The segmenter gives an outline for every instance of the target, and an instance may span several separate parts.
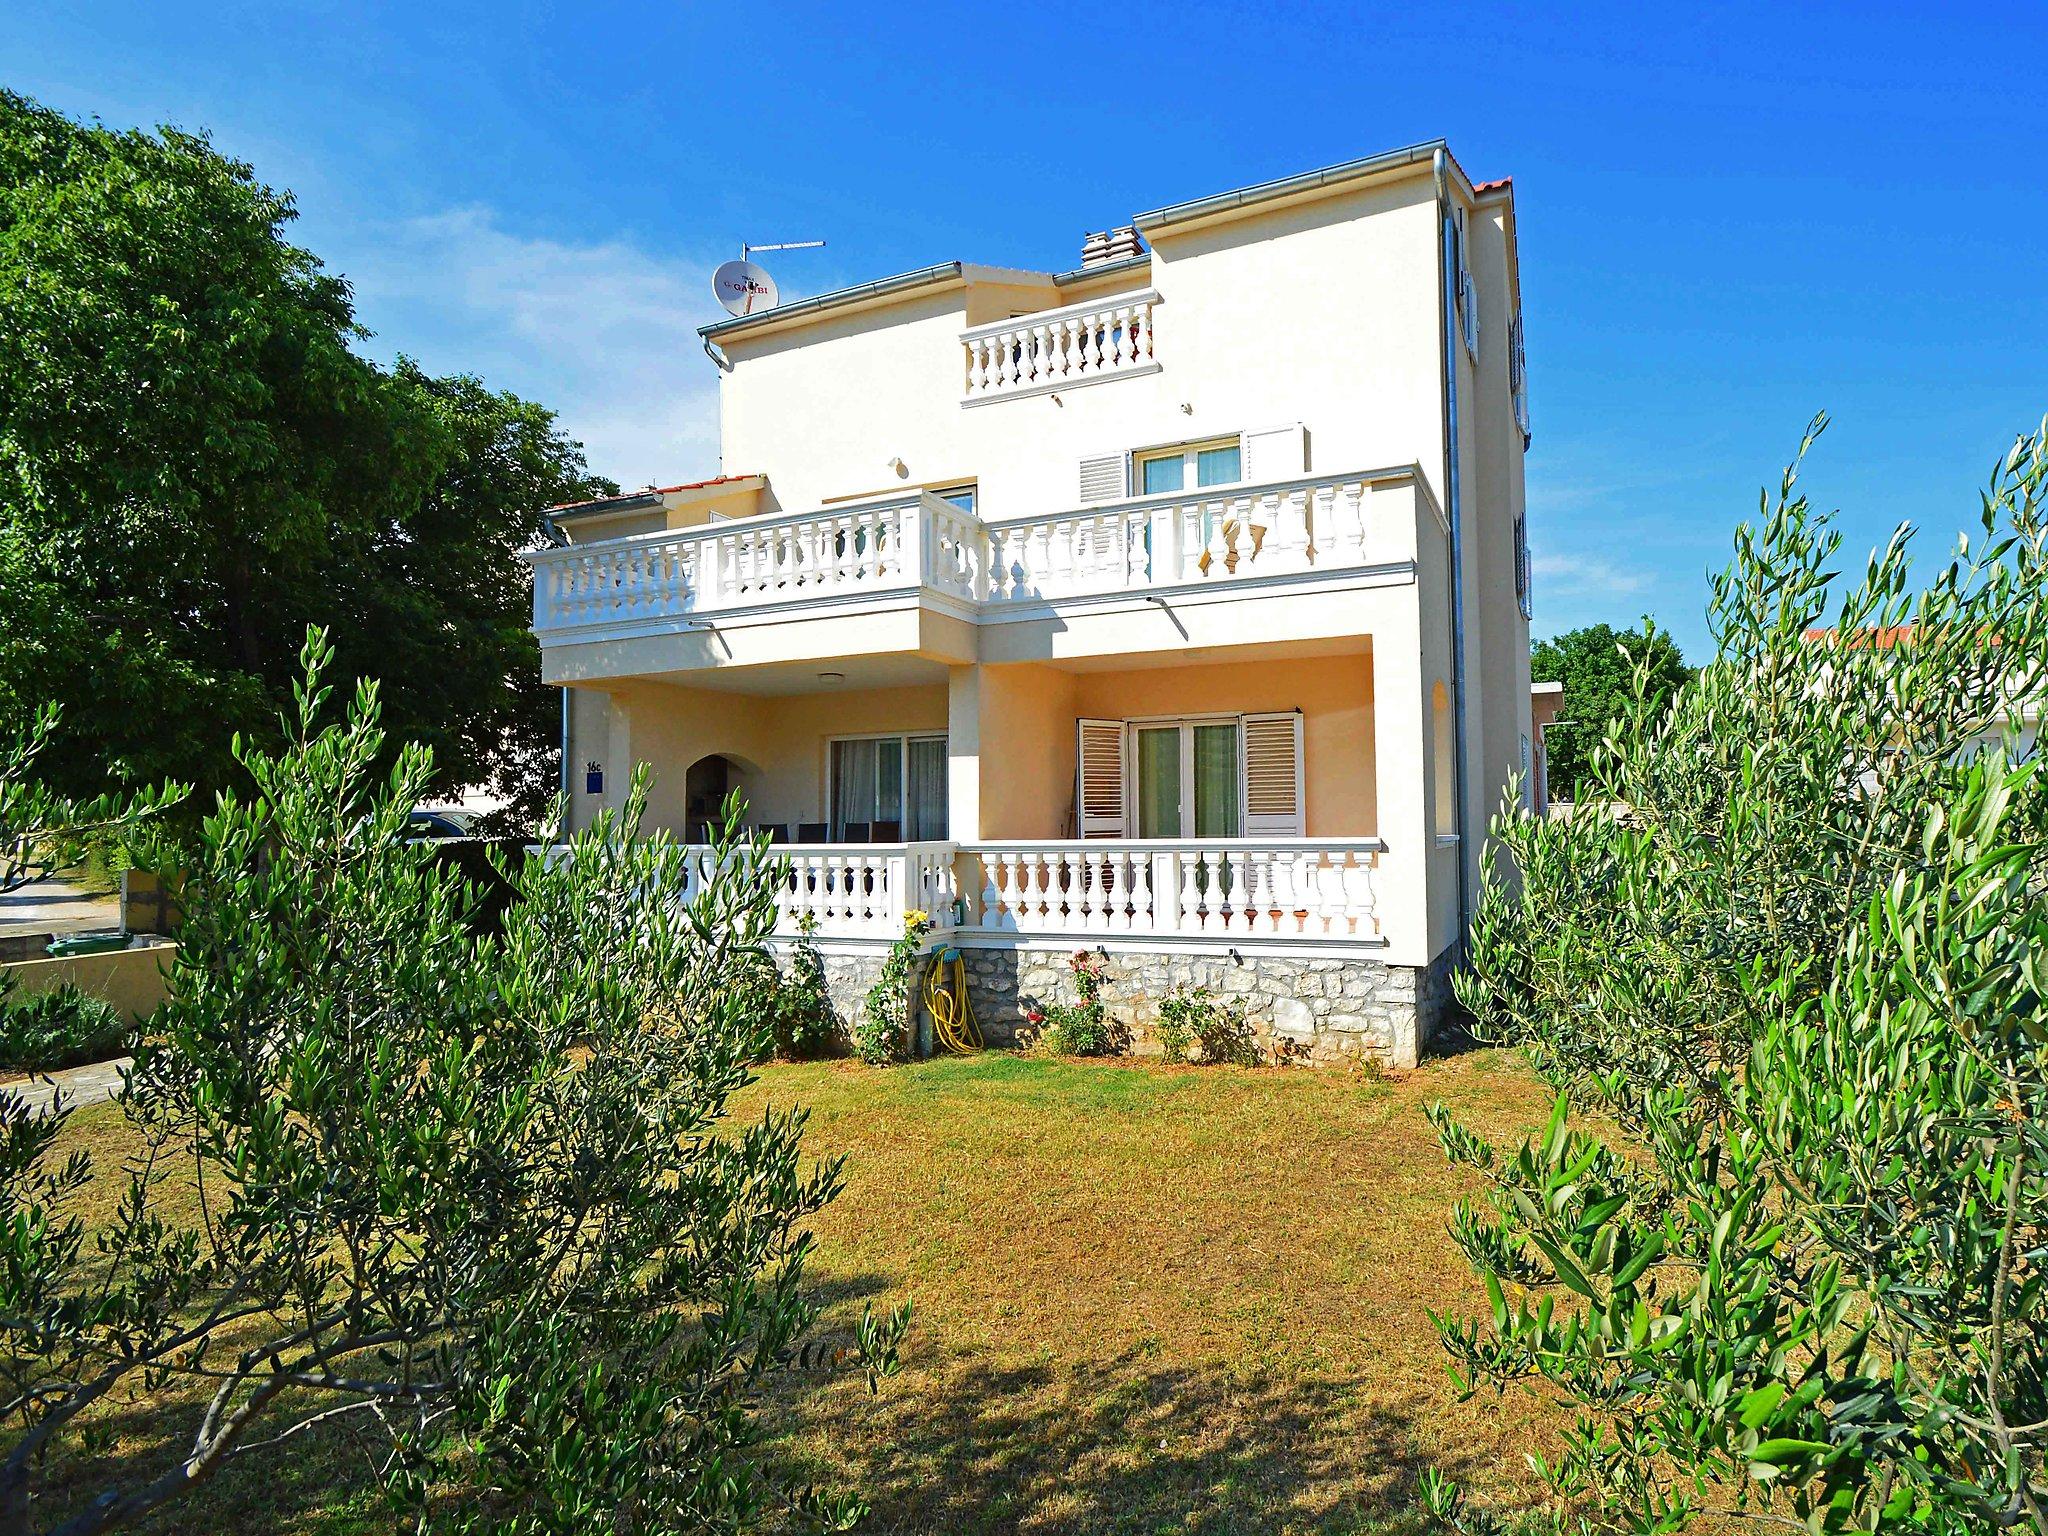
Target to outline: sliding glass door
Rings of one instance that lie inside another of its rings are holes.
[[[946,740],[943,736],[890,736],[833,740],[831,744],[830,782],[831,834],[835,841],[874,842],[942,840],[948,836]]]

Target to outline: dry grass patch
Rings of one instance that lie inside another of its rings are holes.
[[[1414,1474],[1434,1462],[1492,1490],[1521,1488],[1521,1453],[1540,1442],[1523,1404],[1453,1401],[1427,1309],[1478,1305],[1482,1294],[1444,1232],[1448,1209],[1464,1185],[1443,1162],[1420,1105],[1441,1096],[1475,1129],[1507,1135],[1544,1119],[1548,1097],[1513,1056],[1474,1051],[1391,1081],[1342,1072],[1190,1068],[988,1055],[878,1071],[843,1062],[772,1067],[734,1106],[743,1119],[770,1101],[811,1106],[811,1149],[847,1153],[847,1193],[819,1220],[814,1285],[830,1302],[826,1330],[849,1328],[862,1303],[912,1299],[918,1312],[902,1375],[871,1399],[859,1381],[791,1385],[769,1411],[783,1427],[777,1450],[796,1471],[870,1496],[874,1531],[933,1533],[1358,1533],[1420,1530]],[[189,1508],[167,1510],[145,1530],[340,1536],[389,1528],[367,1472],[377,1444],[339,1422],[229,1470]],[[105,1418],[105,1457],[157,1464],[183,1448],[198,1403],[122,1405]],[[115,1169],[136,1145],[115,1105],[78,1111],[66,1136]],[[98,1219],[111,1217],[118,1181],[95,1188]]]
[[[1352,1532],[1419,1529],[1414,1474],[1427,1462],[1453,1468],[1481,1488],[1516,1489],[1536,1432],[1523,1405],[1454,1402],[1428,1309],[1480,1305],[1484,1296],[1444,1232],[1460,1182],[1445,1166],[1420,1105],[1443,1096],[1469,1124],[1506,1134],[1542,1121],[1548,1097],[1513,1057],[1478,1051],[1387,1082],[1341,1072],[1191,1069],[994,1055],[874,1072],[833,1064],[769,1068],[755,1095],[811,1105],[813,1143],[848,1153],[847,1192],[821,1219],[817,1280],[838,1299],[828,1322],[842,1327],[864,1301],[914,1300],[918,1314],[903,1376],[874,1400],[850,1382],[797,1397],[785,1451],[812,1474],[861,1486],[876,1503],[875,1529],[908,1532]]]

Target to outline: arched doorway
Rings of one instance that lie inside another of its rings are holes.
[[[711,753],[690,764],[685,777],[685,836],[689,843],[705,843],[711,841],[711,830],[722,823],[724,801],[728,794],[740,784],[741,770],[724,756]]]

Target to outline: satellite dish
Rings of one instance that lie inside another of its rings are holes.
[[[713,276],[714,293],[721,304],[733,316],[744,316],[774,307],[778,301],[778,291],[774,280],[763,268],[748,260],[730,260],[719,266]]]

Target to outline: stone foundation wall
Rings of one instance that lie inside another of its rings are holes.
[[[1243,1006],[1264,1047],[1285,1059],[1327,1063],[1355,1062],[1370,1056],[1392,1067],[1412,1067],[1451,1008],[1448,952],[1425,970],[1361,957],[1303,959],[1246,953],[1241,957],[1111,950],[1105,966],[1103,1000],[1111,1018],[1131,1029],[1137,1050],[1147,1050],[1159,998],[1175,986],[1202,986]],[[990,1044],[1027,1042],[1032,1030],[1024,1015],[1033,1007],[1079,999],[1070,971],[1071,950],[966,948],[970,1001]]]
[[[1241,958],[1113,949],[1106,960],[1103,999],[1111,1019],[1131,1030],[1136,1050],[1148,1051],[1158,998],[1175,986],[1205,986],[1222,997],[1243,1003],[1263,1046],[1284,1059],[1324,1063],[1356,1062],[1370,1056],[1391,1067],[1412,1067],[1455,1005],[1451,992],[1449,951],[1427,968],[1392,965],[1365,957],[1293,959],[1248,952]],[[963,946],[972,1009],[990,1046],[1029,1044],[1034,1034],[1024,1015],[1035,1006],[1078,1000],[1070,970],[1071,948],[992,948]],[[845,1043],[879,974],[884,952],[876,950],[821,951],[827,986]],[[789,952],[777,946],[786,969]]]

